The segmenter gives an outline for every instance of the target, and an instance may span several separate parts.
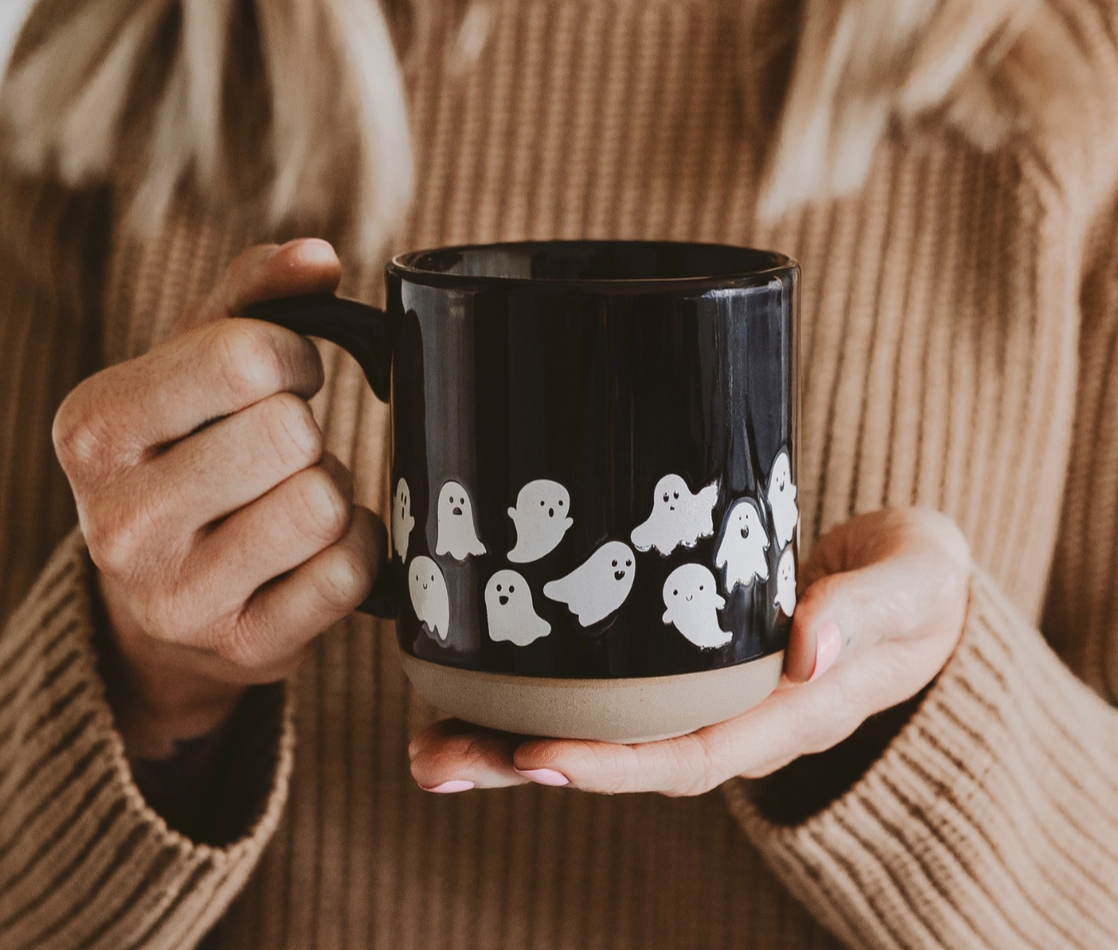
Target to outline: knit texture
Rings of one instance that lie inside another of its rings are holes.
[[[407,687],[390,625],[356,616],[324,634],[289,687],[294,719],[273,708],[244,754],[245,776],[265,786],[253,818],[228,847],[203,846],[169,830],[132,782],[97,669],[90,567],[48,436],[55,406],[85,373],[143,352],[170,334],[174,317],[248,244],[275,239],[249,210],[213,211],[184,194],[162,232],[141,240],[117,226],[129,203],[128,183],[76,193],[6,172],[0,176],[0,754],[0,947],[4,950],[190,950],[218,922],[206,947],[281,950],[387,947],[923,948],[1112,947],[1118,944],[1118,717],[1110,703],[1118,688],[1118,386],[1110,370],[1118,345],[1118,249],[1113,211],[1118,122],[1097,112],[1089,148],[1037,134],[1012,139],[990,154],[947,130],[884,138],[865,185],[845,198],[802,203],[774,222],[759,218],[757,186],[774,131],[763,119],[748,124],[734,59],[765,43],[728,3],[502,0],[491,7],[485,42],[463,46],[454,26],[435,25],[416,54],[408,91],[417,158],[417,200],[394,249],[462,242],[559,237],[679,238],[774,247],[802,262],[800,497],[805,544],[854,513],[888,505],[929,504],[958,520],[979,564],[961,645],[888,749],[830,806],[792,827],[769,820],[740,781],[701,798],[603,797],[532,786],[447,797],[421,793],[407,773],[407,737],[437,715]],[[388,417],[348,356],[324,344],[327,384],[312,403],[330,449],[355,470],[358,500],[386,512]],[[1088,0],[1046,5],[1074,35],[1104,97],[1118,102],[1118,16]],[[380,263],[343,249],[346,294],[381,299]],[[771,103],[783,95],[790,49],[747,76]]]

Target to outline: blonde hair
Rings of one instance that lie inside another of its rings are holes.
[[[33,172],[52,170],[70,185],[108,177],[129,160],[136,167],[132,222],[151,225],[163,216],[178,188],[191,181],[204,195],[254,195],[271,224],[345,215],[364,253],[374,253],[399,221],[413,190],[413,162],[400,66],[392,36],[420,33],[433,0],[339,0],[76,0],[75,12],[18,59],[0,91],[0,112],[16,163]],[[877,143],[888,130],[944,121],[980,148],[990,149],[1037,124],[1069,122],[1078,110],[1056,102],[1090,86],[1083,54],[1051,0],[802,0],[794,63],[763,190],[762,210],[775,216],[804,201],[846,193],[864,182]],[[135,112],[136,89],[159,88],[154,108]],[[770,4],[767,17],[787,16],[769,0],[737,0],[747,6]],[[137,143],[146,143],[138,156],[128,158]],[[755,78],[758,64],[744,66]]]
[[[413,161],[402,79],[387,18],[376,0],[142,0],[85,0],[67,21],[52,30],[38,47],[16,60],[1,90],[0,114],[10,134],[10,152],[17,165],[29,171],[51,170],[70,186],[110,177],[120,163],[139,166],[131,216],[133,223],[145,227],[161,220],[181,184],[191,180],[204,195],[234,198],[251,194],[272,226],[293,219],[343,218],[363,251],[371,254],[384,240],[407,207],[413,188]],[[137,86],[162,88],[153,110],[135,110]],[[254,20],[259,42],[245,54],[246,16]],[[127,152],[146,141],[144,151],[130,159]]]

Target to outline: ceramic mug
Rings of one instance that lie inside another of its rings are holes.
[[[523,734],[634,741],[679,734],[740,714],[776,687],[795,603],[799,518],[796,493],[798,265],[780,254],[730,246],[660,242],[556,241],[455,247],[405,253],[388,264],[386,311],[326,294],[256,304],[244,314],[336,342],[357,358],[378,397],[392,403],[392,555],[365,610],[395,617],[404,668],[418,692],[442,710],[474,723]]]

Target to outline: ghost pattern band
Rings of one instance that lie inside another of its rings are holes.
[[[693,493],[682,475],[668,472],[657,481],[648,517],[633,529],[628,540],[607,539],[572,570],[544,583],[539,595],[520,571],[508,566],[494,571],[485,582],[484,615],[489,639],[523,647],[552,634],[552,625],[536,611],[538,595],[564,605],[581,628],[595,628],[620,612],[633,589],[641,557],[667,557],[680,548],[689,549],[715,533],[713,514],[720,493],[717,481]],[[713,563],[687,562],[673,569],[662,586],[663,621],[698,650],[720,649],[733,639],[733,630],[724,630],[719,615],[734,589],[770,581],[769,551],[778,554],[773,605],[790,618],[796,606],[796,569],[793,543],[800,520],[789,455],[783,447],[773,460],[764,496],[728,499],[717,538]],[[441,485],[437,505],[435,558],[417,554],[407,564],[410,536],[416,524],[408,481],[401,476],[393,494],[391,520],[395,553],[407,569],[409,600],[424,633],[437,642],[445,644],[450,634],[450,595],[438,558],[451,558],[459,563],[488,553],[478,531],[471,494],[459,479]],[[574,522],[570,492],[558,482],[540,478],[524,484],[507,513],[515,529],[516,542],[504,557],[510,565],[540,562],[558,548]]]

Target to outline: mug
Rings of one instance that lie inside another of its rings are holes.
[[[386,310],[325,294],[256,303],[244,314],[338,343],[356,357],[377,396],[392,406],[391,558],[364,609],[395,618],[404,669],[418,692],[437,707],[469,722],[521,734],[636,742],[681,734],[740,714],[776,688],[795,604],[799,514],[797,504],[797,263],[777,253],[723,245],[624,241],[550,241],[452,247],[406,253],[388,263]]]

